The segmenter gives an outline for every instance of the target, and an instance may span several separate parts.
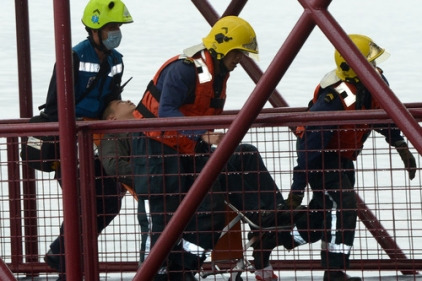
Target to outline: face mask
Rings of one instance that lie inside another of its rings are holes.
[[[107,35],[108,35],[107,39],[103,40],[102,42],[105,47],[109,50],[110,50],[114,49],[118,47],[121,41],[122,37],[121,31],[120,30],[117,30],[113,31],[109,31]]]

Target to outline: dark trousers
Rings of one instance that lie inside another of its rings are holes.
[[[278,204],[283,204],[283,198],[280,191],[264,163],[261,155],[255,146],[247,144],[240,144],[228,161],[219,179],[228,196],[230,203],[246,214],[250,212],[262,210],[275,210]]]
[[[321,213],[323,218],[323,226],[321,258],[321,263],[324,268],[348,268],[350,253],[354,241],[357,216],[357,206],[356,195],[354,191],[355,177],[354,165],[352,160],[345,159],[341,159],[334,153],[326,153],[324,156],[323,171],[319,171],[310,175],[309,182],[313,192],[312,207],[314,210]]]
[[[120,210],[122,197],[121,192],[121,188],[119,184],[117,184],[115,180],[108,178],[102,178],[105,174],[105,173],[100,162],[97,158],[95,161],[95,172],[96,178],[95,182],[96,198],[96,210],[97,214],[96,218],[98,234],[109,225],[112,220],[117,216]],[[60,235],[54,240],[50,246],[53,254],[61,254],[61,272],[64,272],[64,249],[64,225],[62,222],[60,229]],[[60,181],[60,173],[56,173],[56,178]]]
[[[135,188],[139,199],[148,200],[149,210],[148,216],[151,221],[148,235],[142,235],[147,240],[145,252],[140,254],[142,262],[156,243],[159,237],[189,190],[198,174],[202,171],[208,157],[183,155],[157,141],[143,137],[134,137],[132,149],[135,180]],[[224,226],[225,211],[224,198],[220,184],[216,181],[192,217],[179,240],[178,244],[174,246],[163,267],[171,270],[188,269],[198,269],[207,256],[204,255],[210,251],[214,246],[219,237],[219,233]],[[138,219],[142,230],[145,223],[145,212],[143,207],[138,204]]]

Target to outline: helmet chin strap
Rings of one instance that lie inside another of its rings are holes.
[[[100,51],[106,54],[110,53],[110,50],[107,49],[102,42],[102,29],[99,29],[98,31],[98,35],[100,43],[101,44],[97,44],[93,38],[92,30],[91,30],[87,28],[88,34],[89,34],[88,39],[93,46]]]
[[[219,63],[220,75],[225,75],[229,72],[223,61],[223,59],[218,60]]]

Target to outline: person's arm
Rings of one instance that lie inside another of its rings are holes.
[[[102,139],[99,147],[99,151],[100,159],[105,171],[108,176],[115,176],[119,182],[121,182],[132,187],[133,185],[132,178],[133,174],[132,169],[130,162],[131,151],[130,144],[131,139],[129,134],[106,134]]]
[[[57,121],[58,119],[58,115],[57,92],[56,69],[56,65],[54,65],[53,72],[50,81],[49,87],[47,93],[46,103],[43,105],[41,109],[44,109],[44,112],[48,117],[50,121]],[[79,68],[79,59],[76,53],[74,51],[73,54],[73,59],[74,83],[76,86],[78,76]]]
[[[288,207],[294,209],[300,205],[304,196],[304,191],[308,183],[308,174],[309,170],[316,169],[321,166],[321,154],[330,141],[333,134],[333,130],[336,126],[307,126],[305,129],[304,135],[298,139],[297,150],[297,165],[293,171],[293,176],[291,188],[288,197],[285,202]],[[329,89],[327,89],[322,92],[317,100],[310,109],[310,111],[333,111],[342,110],[343,106],[339,97],[327,103],[324,99],[326,95],[330,93]]]
[[[159,117],[182,117],[184,116],[180,109],[186,102],[190,95],[194,95],[196,83],[196,72],[194,63],[190,63],[180,60],[173,63],[166,68],[161,75],[161,76],[156,87],[161,88],[161,96],[159,108]],[[204,134],[207,130],[187,130],[180,132],[183,134],[198,140],[199,136]]]
[[[384,136],[387,143],[391,146],[395,147],[409,174],[409,178],[412,180],[415,176],[416,172],[416,161],[413,155],[410,151],[408,146],[402,135],[400,130],[394,125],[390,127],[387,125],[377,125],[373,127],[376,131]]]

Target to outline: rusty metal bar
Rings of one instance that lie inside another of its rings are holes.
[[[96,209],[96,201],[94,164],[93,159],[94,159],[92,135],[86,130],[81,130],[78,135],[79,150],[79,154],[85,156],[80,163],[79,172],[80,170],[81,196],[82,231],[84,255],[83,254],[84,268],[84,276],[86,280],[99,281],[98,257],[97,224],[96,218],[97,214]]]
[[[348,112],[343,111],[321,112],[310,112],[303,108],[265,108],[257,117],[251,127],[266,126],[314,125],[323,122],[329,124],[334,121],[336,125],[350,124],[384,124],[393,122],[387,113],[383,109]],[[89,128],[93,133],[116,132],[126,132],[131,129],[146,130],[187,129],[200,126],[205,129],[210,128],[227,128],[234,120],[239,111],[232,111],[232,114],[215,116],[205,116],[193,118],[186,117],[153,119],[114,121],[89,121],[77,122],[78,129]],[[46,131],[46,135],[53,135],[57,134],[58,123],[50,122],[44,125],[39,123],[27,124],[22,124],[18,123],[9,125],[5,124],[0,126],[0,137],[10,137],[18,135],[41,135],[44,127]],[[422,104],[411,104],[408,109],[414,118],[422,120]],[[335,121],[332,120],[335,115]]]
[[[0,280],[5,281],[15,281],[17,280],[14,276],[10,270],[1,258],[0,259]]]
[[[9,189],[10,211],[10,221],[11,243],[11,256],[12,264],[16,266],[17,265],[23,263],[23,250],[22,246],[23,242],[22,235],[22,225],[21,192],[19,182],[16,178],[17,176],[19,179],[19,168],[15,162],[16,158],[17,146],[18,137],[11,137],[7,139],[8,167]]]
[[[239,15],[248,1],[249,0],[232,0],[223,14],[222,17],[232,15]],[[209,3],[208,4],[209,6]]]
[[[33,113],[32,108],[32,87],[31,66],[30,43],[29,25],[28,0],[22,1],[15,0],[16,35],[17,41],[18,78],[19,82],[19,99],[20,117],[31,117]],[[25,240],[25,252],[28,256],[27,262],[36,262],[38,253],[37,232],[36,205],[36,192],[34,182],[26,181],[24,184],[23,192],[24,196],[24,214],[25,224],[24,223],[25,236],[29,238]],[[32,170],[25,169],[23,172],[23,178],[28,179],[34,179],[35,174]],[[15,177],[20,175],[18,172]]]
[[[17,45],[18,72],[19,82],[19,95],[20,113],[20,117],[32,117],[33,112],[32,108],[33,104],[32,99],[32,86],[31,65],[29,24],[28,5],[28,0],[15,0],[15,14]]]
[[[351,260],[349,270],[386,271],[397,271],[402,270],[412,272],[414,272],[422,270],[422,259],[415,259],[408,261],[385,259],[366,259],[364,260]],[[299,270],[323,270],[323,269],[319,260],[296,260],[292,261],[282,260],[270,260],[274,270],[286,271]],[[139,266],[138,262],[99,262],[99,268],[100,272],[134,272]],[[32,263],[30,264],[23,264],[16,267],[10,264],[8,269],[17,270],[21,273],[37,273],[54,272],[43,263]],[[233,263],[227,262],[228,263],[221,262],[218,265],[221,270],[233,270]],[[205,262],[202,267],[206,271],[211,271],[212,267],[212,262]]]
[[[65,242],[66,272],[68,280],[82,280],[82,272],[80,260],[81,254],[81,247],[79,227],[79,218],[77,186],[76,136],[75,113],[74,105],[73,72],[71,42],[71,28],[69,0],[54,0],[55,45],[56,53],[56,71],[57,83],[59,127],[61,166],[64,214]]]

